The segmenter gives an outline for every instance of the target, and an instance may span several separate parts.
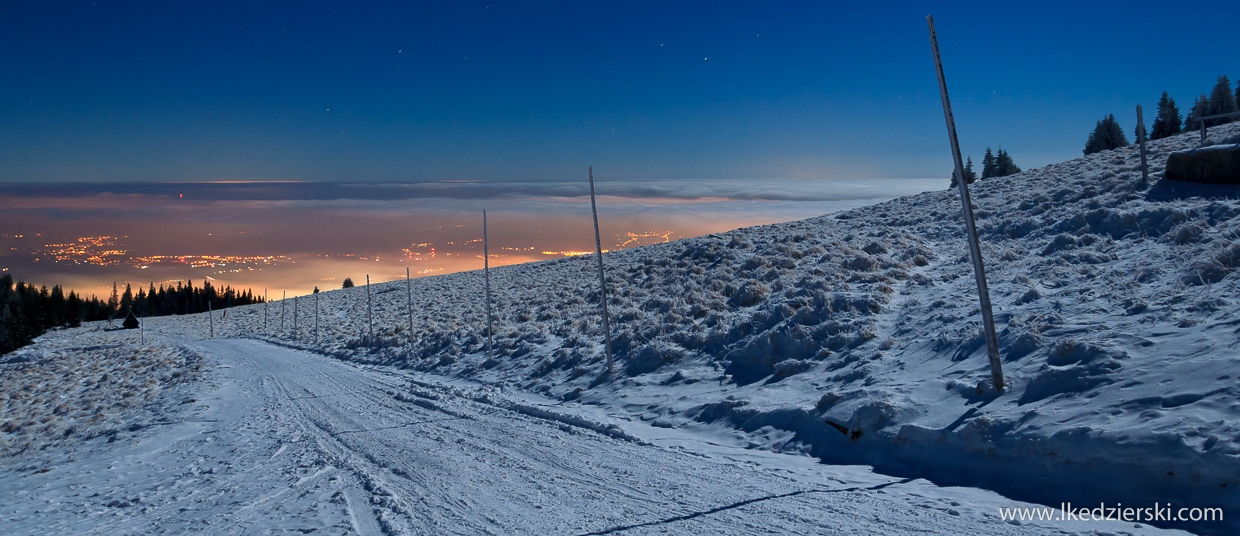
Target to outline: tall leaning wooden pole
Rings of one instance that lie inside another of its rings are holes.
[[[491,297],[489,279],[489,259],[487,237],[486,210],[483,210],[483,223],[484,265],[485,293],[487,324],[488,346],[488,359],[494,359],[493,348],[492,314],[491,311]]]
[[[942,100],[946,123],[954,161],[956,181],[960,192],[969,248],[974,268],[986,338],[989,362],[991,367],[993,385],[998,393],[1004,389],[1004,382],[999,354],[997,338],[981,252],[969,192],[963,172],[964,167],[949,99],[932,16],[928,16],[929,33]]]
[[[612,344],[609,326],[609,316],[607,310],[607,302],[606,285],[604,275],[604,267],[601,246],[601,242],[595,198],[594,182],[592,175],[592,166],[588,166],[592,213],[596,243],[596,249],[598,269],[600,281],[600,293],[603,322],[603,327],[605,334],[608,373],[613,372],[613,365]]]
[[[373,311],[371,293],[369,274],[366,274],[367,305],[368,317],[368,345],[373,346],[375,343],[373,327]]]
[[[1145,130],[1143,122],[1143,115],[1141,105],[1136,105],[1137,123],[1137,137],[1139,146],[1143,185],[1148,184],[1148,171],[1147,158],[1145,146]]]

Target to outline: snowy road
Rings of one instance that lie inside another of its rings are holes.
[[[534,417],[483,397],[458,397],[459,391],[420,382],[411,388],[409,373],[359,367],[329,358],[249,340],[213,340],[197,346],[214,368],[194,401],[185,403],[178,423],[146,428],[135,445],[92,440],[62,459],[0,470],[0,518],[7,534],[111,533],[298,534],[645,534],[1062,533],[1102,531],[1161,532],[1128,524],[1094,523],[1007,524],[997,519],[997,507],[1025,506],[983,490],[938,487],[921,480],[910,481],[876,475],[861,467],[824,466],[810,459],[713,444],[708,437],[623,422],[625,432],[607,435],[552,419]]]

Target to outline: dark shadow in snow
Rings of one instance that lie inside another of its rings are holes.
[[[960,426],[971,418],[976,415],[979,409],[978,407],[971,407],[952,423],[943,429],[945,431],[955,431]]]
[[[1146,195],[1146,201],[1168,201],[1195,197],[1209,199],[1240,199],[1240,185],[1198,183],[1172,180],[1164,178],[1157,181]]]
[[[633,529],[666,524],[688,520],[760,502],[812,493],[832,493],[870,491],[879,490],[897,484],[906,484],[916,479],[906,478],[898,481],[892,481],[869,487],[855,487],[835,489],[822,489],[800,490],[782,494],[755,498],[711,509],[644,523],[616,527],[594,532],[584,533],[578,536],[596,536],[616,533]]]

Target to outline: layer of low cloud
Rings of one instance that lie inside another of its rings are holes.
[[[106,198],[121,200],[142,197],[158,197],[210,201],[293,201],[443,199],[498,199],[519,197],[570,198],[589,196],[588,182],[480,182],[374,183],[304,182],[183,182],[77,183],[9,183],[0,199],[27,199]],[[880,199],[928,189],[942,180],[891,179],[711,180],[661,180],[609,182],[598,178],[596,182],[596,195],[641,199],[765,201],[838,201],[854,199]]]
[[[63,184],[20,184],[0,192],[0,257],[0,269],[9,268],[17,277],[43,284],[62,284],[94,291],[115,281],[156,282],[210,277],[234,287],[283,287],[299,293],[349,277],[356,279],[369,273],[385,279],[406,269],[425,275],[480,268],[481,211],[487,209],[494,266],[551,257],[541,252],[593,250],[588,183],[430,183],[408,184],[311,183],[153,183]],[[946,185],[943,180],[657,181],[596,184],[603,247],[609,249],[816,216]],[[206,268],[158,264],[143,270],[131,265],[99,266],[48,261],[46,244],[63,243],[90,236],[111,236],[132,256],[166,255],[285,256],[296,261],[274,265]],[[403,250],[426,252],[432,243],[437,256],[415,258]]]

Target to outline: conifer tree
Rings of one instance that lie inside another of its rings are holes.
[[[54,285],[51,291],[49,304],[46,313],[45,324],[55,326],[62,326],[68,324],[67,311],[67,300],[60,285]]]
[[[1156,118],[1151,127],[1149,139],[1154,140],[1165,138],[1177,134],[1181,132],[1182,122],[1180,112],[1173,99],[1164,90],[1159,102]]]
[[[1126,137],[1113,114],[1109,114],[1103,119],[1098,121],[1094,130],[1089,136],[1083,152],[1087,155],[1106,150],[1110,150],[1128,145]]]
[[[1226,75],[1219,77],[1215,86],[1211,92],[1204,115],[1205,116],[1234,113],[1237,111],[1237,104],[1233,94],[1232,95],[1230,81]],[[1234,121],[1238,118],[1220,118],[1218,119],[1212,119],[1207,121],[1207,127],[1216,126]]]
[[[995,158],[990,147],[987,147],[982,163],[982,172],[981,179],[985,179],[996,176],[996,165]]]
[[[133,295],[131,286],[128,282],[120,301],[120,307],[118,317],[125,316],[131,311],[133,304]]]
[[[1197,98],[1187,117],[1185,118],[1183,131],[1189,131],[1198,130],[1200,127],[1200,118],[1205,116],[1208,104],[1208,96],[1204,94]]]
[[[351,278],[347,277],[346,277],[344,281],[343,280],[342,288],[351,288],[355,286]]]
[[[1001,148],[998,152],[995,160],[996,174],[995,176],[1005,176],[1020,173],[1021,169],[1015,165],[1013,160],[1008,152]]]
[[[118,291],[116,282],[114,282],[111,296],[107,303],[107,305],[110,311],[109,318],[114,317],[116,313],[119,309],[120,304]]]
[[[965,166],[963,172],[964,176],[966,179],[966,184],[971,184],[977,181],[977,176],[975,171],[974,171],[972,166],[971,157],[967,157]],[[958,187],[958,183],[955,172],[953,170],[951,182],[951,188],[955,188]]]

